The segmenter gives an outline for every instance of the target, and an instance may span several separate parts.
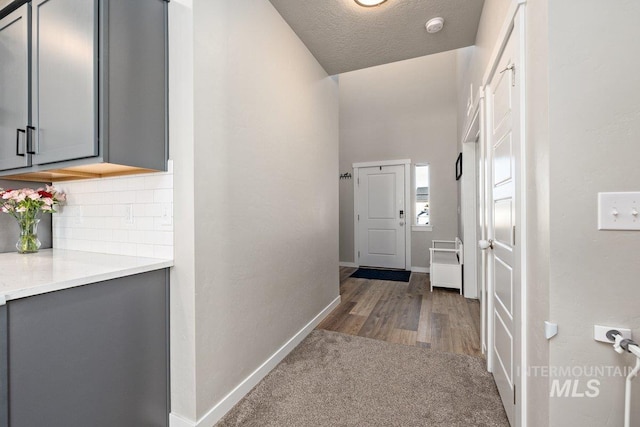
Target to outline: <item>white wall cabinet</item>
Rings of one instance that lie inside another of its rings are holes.
[[[24,3],[17,9],[0,19],[0,175],[11,176],[39,173],[52,170],[84,167],[99,164],[102,171],[129,171],[128,167],[153,170],[165,170],[168,157],[167,59],[168,27],[167,0],[33,0],[13,2],[11,8],[15,8],[16,3]]]

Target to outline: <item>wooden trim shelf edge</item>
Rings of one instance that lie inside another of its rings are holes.
[[[98,178],[102,178],[119,176],[148,173],[161,172],[157,170],[133,167],[108,163],[97,163],[99,164],[88,165],[34,172],[10,175],[0,177],[1,179],[10,180],[38,182],[54,182]]]

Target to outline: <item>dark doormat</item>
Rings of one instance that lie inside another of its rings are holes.
[[[404,282],[409,282],[411,273],[411,271],[399,270],[384,270],[364,268],[359,268],[349,277],[377,280],[395,281]]]

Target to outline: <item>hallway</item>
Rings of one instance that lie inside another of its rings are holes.
[[[455,353],[477,356],[481,356],[480,337],[480,305],[478,300],[469,300],[459,295],[457,291],[437,289],[430,293],[429,275],[422,273],[412,273],[409,283],[350,278],[356,268],[340,267],[340,293],[343,301],[317,328],[407,345]]]

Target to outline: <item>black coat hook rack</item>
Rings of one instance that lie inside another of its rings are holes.
[[[348,173],[341,174],[340,173],[339,178],[340,180],[347,179],[352,179],[352,177],[351,173],[347,172]]]

